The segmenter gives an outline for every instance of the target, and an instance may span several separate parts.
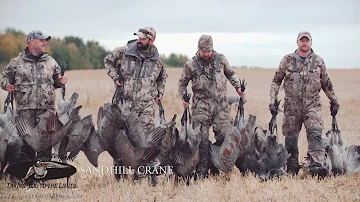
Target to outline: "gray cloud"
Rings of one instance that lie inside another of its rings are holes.
[[[68,32],[78,33],[92,31],[94,36],[103,35],[102,30],[109,30],[116,33],[125,32],[130,32],[145,24],[150,24],[157,28],[158,32],[167,33],[216,32],[242,32],[246,31],[297,32],[303,28],[323,29],[329,26],[350,25],[359,26],[360,13],[355,10],[360,7],[360,2],[355,0],[333,1],[312,1],[308,0],[291,2],[283,0],[279,1],[258,0],[254,2],[234,0],[207,0],[195,1],[185,0],[176,2],[165,0],[160,0],[151,2],[143,0],[133,1],[73,1],[65,0],[54,3],[42,0],[35,1],[7,1],[0,8],[1,29],[8,26],[15,26],[30,30],[35,26],[47,28],[51,26],[56,33]]]

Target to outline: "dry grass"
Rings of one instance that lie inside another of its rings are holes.
[[[77,168],[78,172],[69,180],[76,185],[76,188],[60,188],[56,189],[38,188],[7,188],[8,181],[0,181],[0,201],[11,201],[15,200],[3,198],[5,192],[17,197],[34,197],[32,198],[24,198],[20,201],[51,200],[47,198],[36,198],[35,194],[58,194],[52,196],[58,199],[68,201],[179,201],[318,201],[353,201],[360,200],[360,174],[350,175],[327,179],[320,181],[313,178],[294,179],[285,177],[280,181],[261,182],[251,174],[243,178],[235,167],[228,182],[221,177],[212,177],[208,180],[195,182],[190,186],[180,184],[177,188],[170,182],[166,181],[165,177],[161,177],[159,185],[152,188],[145,179],[136,185],[129,181],[121,182],[116,182],[111,174],[91,174],[82,172],[81,168],[93,168],[81,151],[78,156],[72,164]],[[358,115],[360,114],[360,89],[356,87],[360,86],[360,70],[330,70],[329,73],[334,85],[336,92],[341,103],[341,107],[338,116],[338,124],[345,140],[349,144],[360,144],[360,127]],[[83,105],[81,116],[92,114],[96,124],[97,111],[106,101],[111,102],[113,91],[113,85],[104,70],[83,70],[67,72],[69,83],[67,87],[67,99],[75,91],[81,94],[77,103]],[[251,69],[236,69],[241,79],[245,78],[248,83],[246,92],[248,102],[245,106],[246,113],[257,115],[257,123],[266,128],[271,115],[268,110],[269,90],[270,83],[275,70]],[[175,112],[181,117],[182,110],[181,101],[177,96],[177,82],[182,69],[168,69],[168,79],[165,96],[163,101],[166,119],[171,118]],[[323,110],[326,131],[331,128],[331,118],[329,114],[328,98],[322,92]],[[306,137],[303,129],[300,134],[300,160],[303,161],[307,147]],[[112,158],[105,152],[99,156],[99,166],[112,166]],[[228,82],[228,94],[235,95],[235,91]],[[50,183],[66,183],[66,179],[60,179]],[[6,93],[2,90],[0,94],[2,104]],[[278,118],[278,126],[282,125],[282,113]],[[281,100],[284,92],[280,92]],[[57,93],[59,99],[60,90]],[[284,141],[283,135],[280,141]],[[278,131],[281,133],[281,126]]]

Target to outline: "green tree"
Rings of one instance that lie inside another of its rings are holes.
[[[170,57],[162,56],[165,64],[168,67],[183,67],[186,62],[188,61],[188,57],[184,55],[180,54],[171,53],[169,56]]]
[[[85,45],[82,39],[78,37],[71,36],[67,36],[63,38],[65,39],[63,40],[65,43],[66,44],[74,43],[77,47],[78,48],[84,47]]]

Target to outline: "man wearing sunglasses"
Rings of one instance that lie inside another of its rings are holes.
[[[126,46],[116,48],[111,52],[104,59],[105,68],[108,75],[115,83],[115,84],[124,88],[124,95],[123,99],[131,104],[132,108],[138,113],[142,122],[145,131],[151,130],[155,126],[154,119],[155,115],[154,102],[161,100],[164,94],[167,75],[163,61],[158,52],[157,48],[154,44],[156,37],[156,31],[151,27],[143,27],[133,34],[138,36],[137,40],[129,41]]]
[[[46,35],[38,30],[33,30],[26,36],[27,46],[19,55],[19,56],[11,60],[0,76],[0,84],[2,89],[8,91],[9,93],[13,93],[16,105],[17,114],[23,118],[31,127],[35,127],[44,116],[49,109],[55,113],[55,89],[62,87],[62,84],[67,84],[67,76],[61,76],[60,68],[57,62],[45,52],[45,47],[51,36]],[[28,160],[35,160],[35,151],[24,141],[22,151],[24,151],[21,155],[20,159],[14,159],[10,157],[9,161]],[[51,161],[51,147],[50,149],[37,153],[36,159],[40,159],[44,161]]]
[[[323,122],[321,101],[319,93],[322,89],[330,101],[330,111],[332,116],[336,115],[339,108],[339,103],[331,81],[327,72],[325,63],[322,57],[314,53],[312,46],[312,35],[308,32],[300,32],[297,37],[297,44],[298,48],[292,53],[285,55],[281,61],[272,81],[270,92],[270,102],[269,109],[272,115],[276,115],[277,111],[274,105],[277,98],[281,83],[284,79],[284,89],[285,91],[284,106],[283,133],[285,137],[285,146],[287,150],[291,155],[287,162],[287,172],[297,176],[300,168],[298,157],[299,153],[298,148],[298,136],[303,124],[306,129],[308,145],[308,150],[307,154],[310,161],[310,172],[314,175],[321,177],[328,176],[328,171],[325,164],[325,150],[322,141]]]
[[[222,130],[229,127],[231,120],[229,112],[229,106],[227,98],[227,81],[229,80],[235,89],[239,96],[244,98],[244,94],[241,90],[241,85],[240,80],[229,64],[228,60],[223,54],[216,52],[213,48],[213,41],[211,36],[207,35],[202,35],[198,41],[198,50],[195,56],[190,60],[185,63],[181,77],[178,82],[178,90],[181,97],[187,94],[187,88],[189,81],[192,81],[193,102],[192,107],[192,119],[194,128],[201,124],[201,134],[202,132],[201,142],[199,146],[200,154],[200,160],[196,171],[200,178],[208,178],[209,146],[209,130],[212,125],[215,134],[215,138],[218,143],[222,143],[224,139]],[[184,110],[189,106],[189,102],[184,100]]]

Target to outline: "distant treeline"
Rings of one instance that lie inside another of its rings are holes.
[[[80,37],[72,36],[67,36],[62,39],[54,37],[47,43],[46,50],[50,56],[52,56],[61,66],[64,62],[68,65],[67,70],[78,69],[104,69],[104,58],[109,52],[96,41],[90,41],[84,42]],[[3,68],[9,63],[11,59],[17,57],[22,50],[27,46],[26,41],[26,37],[27,33],[11,28],[7,28],[5,33],[0,33],[0,71],[2,72]],[[171,54],[167,57],[162,55],[166,67],[183,67],[184,64],[188,59],[185,55]]]
[[[172,53],[167,57],[164,55],[162,55],[162,57],[164,61],[166,67],[183,67],[186,62],[188,61],[188,57],[184,55],[180,54],[176,54]]]
[[[89,41],[84,43],[82,39],[78,37],[68,36],[61,39],[54,37],[47,43],[46,50],[50,56],[52,56],[61,66],[64,61],[68,65],[67,70],[75,69],[98,69],[103,68],[103,58],[107,55],[107,51],[95,41]],[[18,31],[14,29],[8,28],[5,32],[5,34],[0,34],[0,64],[7,65],[11,59],[17,57],[20,52],[27,46],[26,41],[26,34],[21,31]]]

